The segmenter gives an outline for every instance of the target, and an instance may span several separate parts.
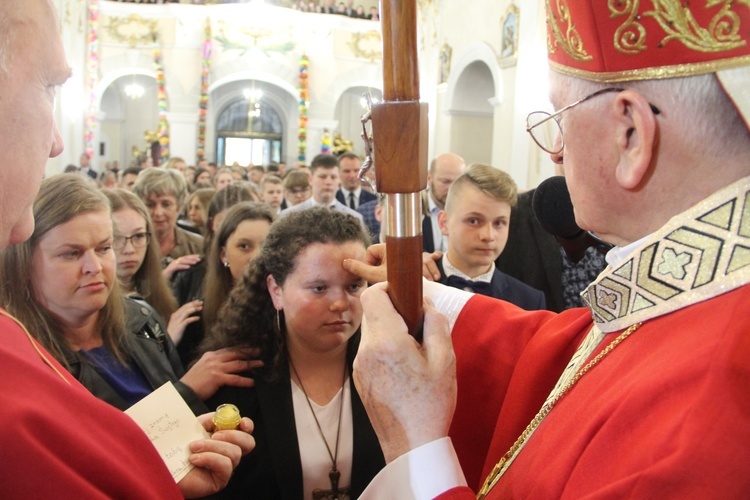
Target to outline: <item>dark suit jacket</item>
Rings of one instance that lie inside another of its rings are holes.
[[[289,369],[284,368],[276,381],[270,382],[256,376],[254,388],[222,387],[207,403],[210,408],[215,408],[218,404],[229,403],[237,405],[242,416],[250,417],[254,421],[255,429],[253,433],[256,443],[254,450],[242,459],[226,488],[216,497],[232,499],[247,498],[296,500],[310,498],[310,494],[303,494],[302,470],[294,416]],[[352,499],[359,497],[371,480],[386,464],[378,441],[353,382],[350,378],[354,434],[353,439],[353,459],[351,476],[350,495]]]
[[[492,297],[507,301],[516,305],[526,310],[538,310],[545,309],[545,298],[542,292],[527,285],[518,280],[499,271],[495,268],[491,282],[492,290]],[[446,284],[447,279],[442,264],[442,258],[436,262],[441,275],[440,283]]]
[[[562,263],[561,248],[553,236],[545,231],[538,222],[532,210],[532,200],[534,189],[524,193],[519,194],[517,206],[512,209],[508,240],[505,248],[496,262],[497,269],[545,293],[547,309],[558,312],[563,311]]]
[[[358,207],[365,203],[370,201],[377,200],[377,195],[374,194],[364,189],[360,190],[359,203]],[[345,198],[344,194],[340,187],[336,194],[336,199],[340,202],[348,207],[348,199]]]
[[[420,192],[422,215],[421,221],[422,225],[423,251],[429,253],[431,253],[435,251],[434,239],[431,220],[429,220],[431,216],[430,214],[429,203],[428,199],[429,195],[428,191],[425,189]]]

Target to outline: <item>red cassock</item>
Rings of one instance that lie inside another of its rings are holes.
[[[748,285],[647,321],[577,382],[544,420],[487,498],[748,498],[750,490],[750,291]],[[439,498],[472,498],[497,461],[507,452],[539,410],[592,324],[589,309],[570,310],[561,314],[522,311],[512,305],[477,295],[463,309],[452,332],[457,359],[458,403],[450,434],[470,488],[455,488]],[[593,355],[605,348],[621,331],[608,333]]]
[[[0,420],[0,498],[69,498],[73,499],[118,498],[156,499],[183,498],[162,460],[146,436],[128,416],[94,397],[82,386],[37,343],[38,348],[57,369],[59,374],[46,364],[28,336],[17,323],[4,315],[0,315]]]

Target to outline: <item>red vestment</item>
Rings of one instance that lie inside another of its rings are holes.
[[[746,498],[750,490],[750,318],[750,285],[645,323],[590,371],[555,406],[492,492],[489,498],[580,498],[584,497],[687,498]],[[523,311],[477,295],[463,309],[452,332],[457,352],[459,399],[450,434],[469,485],[476,489],[537,413],[575,349],[591,326],[589,310],[579,309],[560,315]],[[474,497],[467,488],[453,490],[441,498]],[[602,350],[619,332],[609,334],[596,351]],[[511,377],[508,367],[516,365]]]
[[[35,344],[60,374],[54,371],[34,348],[31,340],[17,323],[4,315],[0,315],[0,421],[0,498],[124,498],[153,499],[183,498],[164,463],[146,436],[128,416],[94,397],[40,346]]]
[[[588,359],[600,354],[627,326],[641,325],[588,372],[556,403],[489,494],[488,498],[748,498],[750,489],[750,265],[750,177],[734,183],[669,221],[614,268],[609,268],[587,289],[584,299],[591,307],[555,313],[522,311],[509,304],[479,296],[472,297],[460,313],[452,332],[457,361],[458,404],[449,433],[469,486],[478,490],[496,463],[503,457],[537,414],[596,319],[597,330],[607,333]],[[473,498],[469,488],[454,488],[440,498]]]

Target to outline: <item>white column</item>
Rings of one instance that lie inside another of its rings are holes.
[[[184,159],[188,165],[194,165],[196,161],[198,112],[197,106],[195,113],[183,112],[168,112],[167,115],[170,131],[170,157],[180,157]]]

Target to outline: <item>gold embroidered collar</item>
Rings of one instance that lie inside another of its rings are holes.
[[[652,235],[626,259],[615,268],[609,267],[580,295],[589,307],[595,322],[604,333],[622,330],[634,324],[666,314],[733,290],[750,282],[750,177],[746,177],[715,193],[685,212],[676,216]]]

